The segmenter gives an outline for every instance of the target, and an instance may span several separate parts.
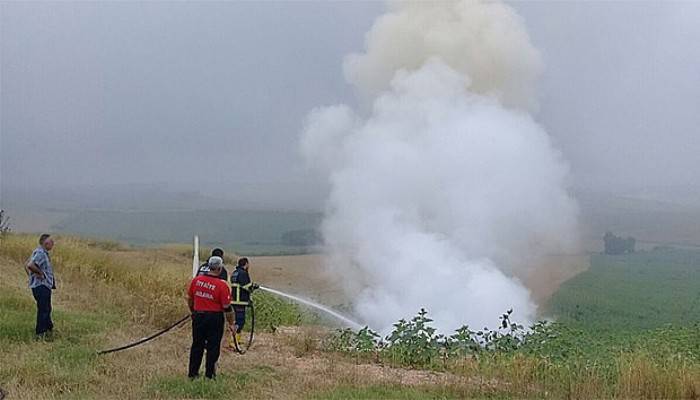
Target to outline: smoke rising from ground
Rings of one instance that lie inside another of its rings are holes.
[[[544,254],[570,248],[575,242],[576,205],[566,192],[568,168],[546,134],[526,111],[535,108],[534,83],[542,64],[515,12],[501,3],[450,2],[392,3],[388,13],[378,19],[366,37],[366,53],[347,56],[344,66],[346,78],[372,106],[366,116],[345,105],[319,108],[310,112],[300,146],[309,164],[326,173],[332,187],[322,231],[332,260],[329,266],[347,282],[348,291],[356,295],[355,312],[374,328],[383,329],[400,318],[409,317],[425,306],[441,329],[453,329],[465,323],[477,328],[492,324],[503,311],[514,307],[517,320],[532,321],[536,310],[528,292],[510,273],[526,266]]]

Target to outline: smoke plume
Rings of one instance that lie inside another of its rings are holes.
[[[511,273],[547,254],[570,248],[575,241],[576,205],[566,192],[567,166],[545,132],[528,113],[536,108],[534,85],[542,63],[515,11],[502,3],[461,1],[450,2],[391,2],[388,13],[378,18],[366,37],[366,52],[345,57],[344,74],[368,106],[366,111],[356,111],[345,105],[318,108],[309,113],[301,143],[302,151],[311,165],[326,173],[332,187],[322,231],[330,256],[329,268],[343,277],[357,314],[371,326],[382,330],[398,319],[412,316],[422,307],[428,309],[440,329],[449,330],[466,323],[476,328],[494,324],[501,312],[514,307],[517,320],[531,322],[537,312],[527,289]]]

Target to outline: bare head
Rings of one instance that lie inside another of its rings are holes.
[[[248,270],[250,264],[248,258],[244,257],[243,257],[239,259],[238,260],[238,264],[237,264],[239,268],[244,268],[242,269]]]
[[[44,248],[46,251],[50,251],[53,247],[54,245],[54,241],[50,234],[44,234],[40,235],[39,242],[40,246]]]

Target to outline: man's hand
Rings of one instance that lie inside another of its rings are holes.
[[[43,271],[32,261],[30,260],[25,266],[26,270],[31,273],[35,275],[38,279],[43,280],[45,279],[45,275]]]
[[[260,285],[256,283],[253,283],[251,287],[252,290],[256,290],[260,288]]]

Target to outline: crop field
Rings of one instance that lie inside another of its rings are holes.
[[[314,251],[313,243],[305,244],[288,237],[290,233],[302,233],[315,231],[320,225],[321,217],[319,213],[288,211],[245,211],[225,210],[167,211],[122,211],[96,210],[71,213],[66,217],[52,226],[52,231],[100,239],[114,240],[139,245],[157,245],[169,243],[191,243],[194,234],[200,235],[201,243],[208,246],[224,246],[232,249],[241,254],[254,255],[269,255],[302,254]]]
[[[625,255],[592,255],[590,268],[564,283],[549,301],[549,312],[563,322],[581,327],[603,329],[646,329],[657,328],[670,324],[681,326],[692,325],[700,321],[700,251],[664,247]]]
[[[488,329],[466,327],[443,337],[431,328],[429,311],[397,323],[393,332],[383,338],[367,329],[356,332],[335,329],[299,307],[257,292],[259,333],[254,346],[244,357],[227,351],[221,357],[217,381],[188,381],[185,376],[190,329],[183,327],[138,348],[101,357],[95,351],[135,340],[171,323],[187,312],[183,297],[192,253],[182,245],[135,249],[112,242],[59,237],[54,256],[59,282],[54,305],[57,334],[52,342],[35,342],[32,338],[34,307],[21,265],[33,247],[35,237],[8,234],[0,243],[0,386],[12,399],[59,398],[169,398],[224,399],[244,393],[249,398],[371,399],[546,398],[700,398],[700,337],[695,304],[699,254],[690,251],[665,249],[624,256],[593,256],[590,268],[564,283],[549,301],[549,312],[556,312],[557,323],[538,323],[529,330],[510,320],[508,314],[494,316],[494,324]],[[313,293],[313,288],[325,285],[318,255],[290,257],[253,257],[254,279],[284,290],[311,293],[313,298],[336,298],[336,306],[342,306],[337,285]],[[660,310],[653,318],[638,318],[650,306]],[[597,301],[604,293],[611,301]]]

